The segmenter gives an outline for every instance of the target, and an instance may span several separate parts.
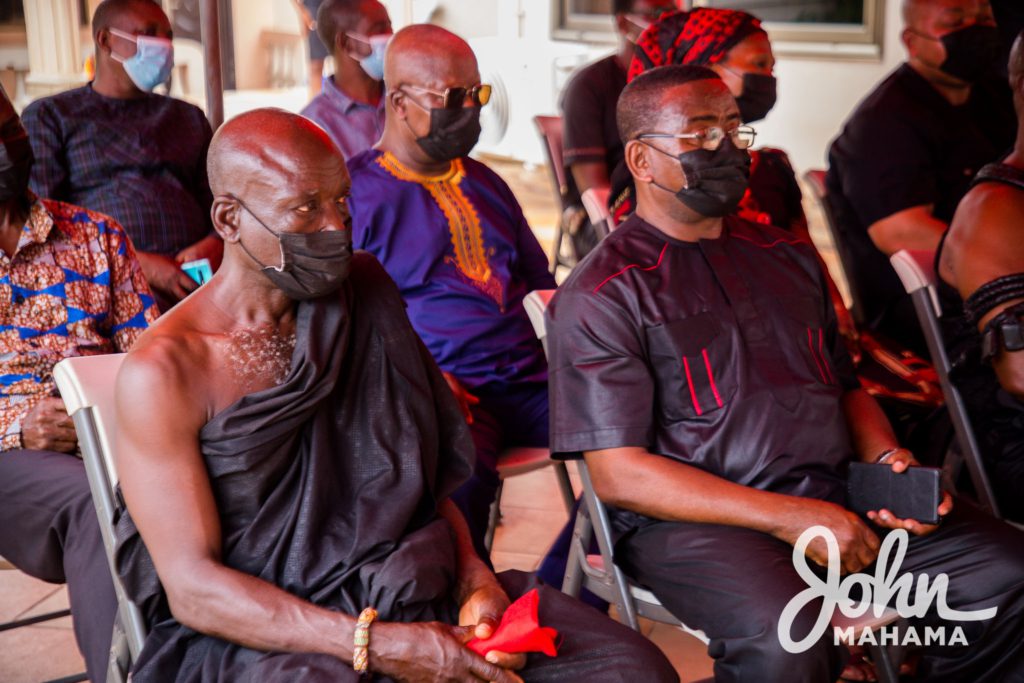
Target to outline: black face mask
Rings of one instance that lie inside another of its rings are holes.
[[[996,75],[998,70],[999,40],[998,28],[992,26],[976,24],[942,36],[941,41],[946,52],[946,58],[939,68],[944,72],[972,84],[988,75]]]
[[[741,94],[736,99],[742,121],[748,123],[763,119],[775,105],[777,97],[777,82],[774,76],[748,72],[743,75],[743,86]]]
[[[25,196],[28,188],[31,169],[34,161],[34,157],[29,139],[17,119],[12,119],[16,126],[4,125],[0,133],[2,140],[0,147],[0,201],[7,201],[14,198],[20,198]]]
[[[430,108],[430,128],[427,135],[417,138],[416,142],[429,157],[437,161],[448,161],[467,156],[478,141],[481,132],[480,119],[481,106],[454,109]]]
[[[677,199],[690,209],[705,217],[725,217],[736,209],[748,186],[751,160],[748,153],[735,147],[727,137],[721,143],[718,149],[713,151],[702,149],[681,153],[677,157],[649,144],[661,153],[678,159],[686,179],[686,186],[674,192],[654,181],[656,187],[674,194]]]
[[[322,297],[339,289],[347,278],[350,269],[352,254],[350,229],[326,231],[311,233],[279,233],[272,230],[239,200],[240,205],[266,230],[278,239],[281,251],[282,263],[280,267],[267,266],[254,257],[240,240],[239,244],[250,258],[262,267],[262,273],[289,298],[300,301]]]

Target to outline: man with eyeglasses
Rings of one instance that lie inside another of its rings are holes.
[[[412,324],[435,358],[464,410],[476,444],[477,460],[474,475],[452,496],[468,521],[471,535],[481,557],[488,557],[483,541],[498,482],[495,459],[504,447],[548,445],[547,370],[544,354],[522,305],[530,290],[555,288],[546,258],[509,187],[485,165],[468,157],[480,134],[480,111],[490,98],[490,86],[481,84],[476,59],[468,43],[441,27],[414,24],[393,35],[385,57],[387,115],[383,137],[375,148],[349,161],[352,185],[353,246],[374,253],[402,291]]]
[[[384,128],[385,111],[383,73],[385,47],[392,34],[391,22],[386,8],[376,0],[325,0],[318,9],[316,26],[321,41],[331,49],[336,73],[323,79],[323,90],[300,113],[323,127],[347,160],[370,148],[380,138]]]
[[[616,102],[627,81],[627,71],[632,60],[637,39],[646,28],[664,14],[677,9],[674,0],[614,0],[613,11],[619,46],[616,52],[582,68],[574,74],[563,91],[560,104],[563,114],[563,160],[566,171],[567,186],[563,198],[563,208],[574,208],[570,229],[576,253],[581,259],[597,242],[596,232],[589,223],[581,202],[581,195],[589,189],[609,190],[612,171],[619,166],[623,157],[623,144],[619,137],[615,113]]]
[[[889,256],[902,249],[935,250],[973,176],[983,166],[1009,151],[1017,129],[1011,99],[999,61],[999,34],[989,0],[903,0],[903,41],[909,58],[860,103],[829,150],[830,169],[827,180],[832,210],[844,239],[838,245],[851,269],[847,274],[854,296],[854,312],[863,324],[923,354],[928,353],[910,300],[889,262]]]
[[[213,230],[209,214],[212,201],[206,174],[205,161],[212,130],[203,112],[189,103],[151,92],[169,80],[174,60],[170,22],[158,3],[148,0],[103,0],[96,9],[92,23],[96,64],[95,80],[85,86],[38,100],[26,107],[23,118],[36,158],[30,186],[38,195],[77,205],[112,216],[126,229],[136,247],[140,264],[162,311],[167,309],[199,285],[181,269],[181,264],[206,258],[214,270],[220,263],[223,244]]]
[[[1020,580],[1024,567],[1024,535],[945,496],[937,509],[943,523],[931,527],[878,510],[862,518],[846,509],[846,469],[849,461],[880,462],[898,474],[917,465],[909,451],[900,448],[878,404],[858,386],[813,247],[774,227],[752,223],[732,213],[745,190],[752,133],[740,127],[740,111],[718,74],[701,66],[666,66],[643,73],[625,88],[617,108],[626,161],[636,182],[637,211],[595,249],[559,289],[548,312],[553,453],[585,456],[598,495],[610,505],[618,556],[626,573],[651,590],[672,613],[709,637],[716,681],[836,681],[845,655],[828,633],[800,654],[784,649],[777,630],[788,602],[808,587],[794,568],[793,545],[807,528],[821,524],[834,532],[845,572],[857,572],[873,564],[885,530],[903,528],[912,535],[901,572],[949,573],[948,604],[953,608],[998,606],[997,615],[981,629],[968,622],[970,648],[928,648],[920,672],[927,680],[1010,680],[1024,673],[1024,644],[1018,636],[1024,617]],[[795,618],[791,637],[804,638],[817,618],[822,602],[815,601]],[[806,549],[810,560],[825,565],[829,553],[820,537]],[[930,611],[924,623],[935,627],[943,622]]]

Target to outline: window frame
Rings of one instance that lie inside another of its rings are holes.
[[[770,37],[777,55],[788,56],[827,57],[844,59],[877,61],[881,59],[884,36],[885,0],[864,0],[864,21],[860,24],[838,24],[791,22],[764,22],[764,26]],[[552,39],[562,41],[572,41],[595,44],[615,44],[616,38],[611,17],[605,16],[569,13],[570,0],[556,0],[552,5]],[[707,0],[690,0],[686,3],[692,7],[707,5]]]

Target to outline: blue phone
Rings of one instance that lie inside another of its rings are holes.
[[[181,267],[183,271],[199,284],[203,284],[212,278],[212,270],[208,259],[205,258],[184,263]]]

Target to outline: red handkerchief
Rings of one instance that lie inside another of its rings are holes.
[[[556,629],[539,626],[538,615],[539,595],[537,589],[533,589],[511,604],[504,614],[499,625],[492,636],[485,640],[473,639],[466,646],[482,656],[493,650],[511,654],[535,652],[541,652],[551,657],[556,656],[557,651],[555,641],[558,635]]]

